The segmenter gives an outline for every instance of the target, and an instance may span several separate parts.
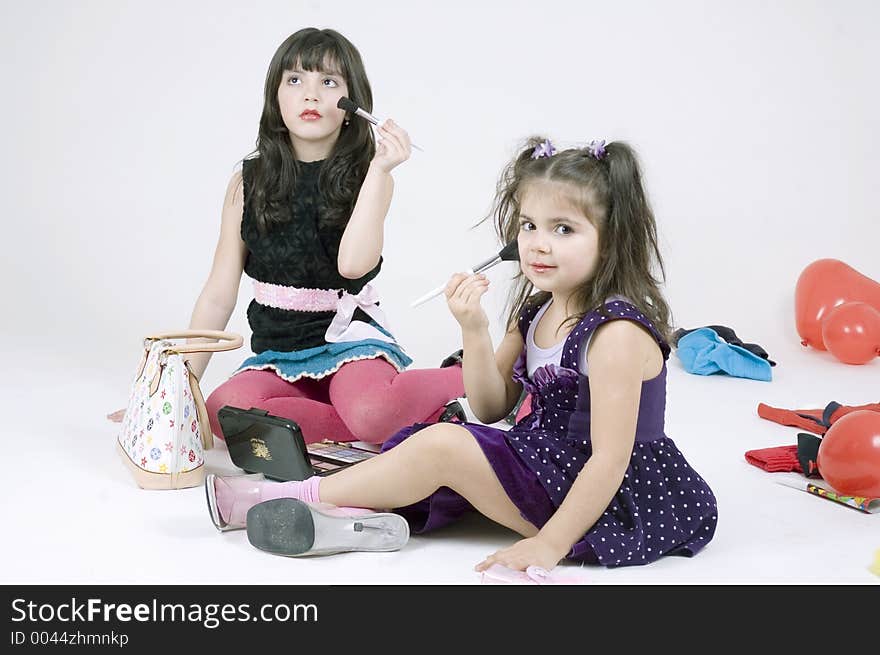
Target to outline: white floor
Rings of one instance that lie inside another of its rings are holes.
[[[124,393],[106,380],[118,378],[66,353],[25,349],[3,355],[6,365],[2,383],[4,459],[7,463],[0,506],[3,528],[0,543],[0,583],[133,584],[171,583],[244,584],[481,584],[472,567],[486,555],[514,541],[516,535],[478,516],[433,534],[413,537],[403,550],[392,553],[353,553],[321,558],[300,559],[271,556],[250,546],[243,531],[219,534],[208,519],[203,489],[147,492],[136,487],[114,452],[116,426],[104,420],[105,413],[119,406]],[[758,402],[789,408],[821,407],[833,399],[850,405],[877,401],[880,360],[864,366],[846,366],[826,354],[806,350],[794,343],[770,349],[778,363],[771,384],[722,376],[704,378],[685,373],[675,355],[670,359],[667,432],[714,490],[719,502],[719,526],[713,542],[693,559],[671,557],[646,566],[611,569],[565,565],[565,571],[590,584],[879,584],[880,579],[868,570],[880,543],[880,515],[865,514],[775,483],[780,474],[770,474],[744,462],[745,450],[795,443],[797,430],[760,419],[755,412]],[[210,471],[234,471],[223,445],[209,454]]]

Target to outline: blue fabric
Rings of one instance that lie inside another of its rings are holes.
[[[768,361],[742,347],[728,344],[712,329],[703,327],[692,331],[679,339],[676,353],[688,372],[699,375],[709,375],[717,373],[724,373],[731,376],[771,382],[772,376],[771,367]]]
[[[331,343],[307,349],[290,352],[285,352],[268,350],[245,360],[236,372],[248,369],[273,369],[281,378],[292,382],[304,377],[319,379],[335,373],[341,365],[349,361],[382,357],[401,371],[411,364],[412,360],[398,345],[373,339],[367,339],[353,342]]]

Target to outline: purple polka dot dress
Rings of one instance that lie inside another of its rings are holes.
[[[590,398],[588,377],[578,372],[579,352],[594,330],[607,321],[624,319],[638,322],[649,330],[660,346],[666,360],[671,348],[646,317],[636,307],[622,300],[606,303],[607,313],[597,309],[587,314],[570,333],[564,343],[560,366],[549,364],[536,370],[530,380],[526,372],[525,347],[514,368],[514,376],[532,396],[532,411],[508,431],[473,423],[461,423],[477,440],[505,490],[524,518],[540,528],[555,513],[592,451],[590,437]],[[645,564],[665,555],[693,556],[711,540],[717,525],[717,505],[713,492],[664,432],[667,367],[665,361],[660,375],[643,382],[633,452],[621,485],[606,510],[568,553],[568,559],[612,567]],[[415,533],[425,532],[450,523],[474,508],[461,496],[444,486],[426,499],[395,511],[406,517]],[[393,447],[427,424],[416,424],[397,433],[383,445],[383,451]],[[518,320],[523,339],[540,306],[530,306]]]

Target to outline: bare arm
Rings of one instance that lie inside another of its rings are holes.
[[[608,506],[621,484],[633,451],[644,369],[651,348],[658,349],[656,342],[636,324],[622,320],[607,323],[598,329],[590,344],[588,356],[591,402],[591,429],[592,454],[585,464],[561,505],[539,533],[539,538],[546,539],[564,557],[567,552],[600,517]]]
[[[337,263],[339,274],[350,279],[356,279],[364,275],[375,267],[381,255],[384,241],[384,222],[390,206],[394,185],[391,170],[410,156],[410,140],[405,130],[388,120],[379,129],[381,140],[360,190],[351,216],[341,239]]]
[[[222,210],[220,236],[216,247],[210,274],[195,304],[189,325],[190,329],[205,329],[224,330],[235,307],[247,251],[240,234],[243,206],[243,189],[241,173],[238,172],[232,176],[227,189]],[[201,378],[209,362],[211,353],[194,353],[188,359],[196,376]]]
[[[487,330],[474,334],[463,332],[463,349],[465,354],[462,362],[464,386],[469,406],[475,415],[481,422],[490,424],[501,420],[509,414],[519,399],[522,389],[522,385],[512,380],[513,367],[523,347],[523,340],[518,330],[514,329],[505,335],[496,352],[492,352],[491,338]]]
[[[485,423],[492,423],[502,419],[512,410],[520,396],[522,386],[512,380],[513,366],[523,347],[523,340],[517,329],[509,331],[502,340],[497,352],[493,352],[491,337],[488,331],[488,319],[480,304],[480,298],[488,289],[489,282],[484,275],[467,275],[459,273],[453,276],[446,287],[447,304],[461,326],[464,355],[462,363],[464,386],[470,408],[478,419]]]
[[[394,184],[391,175],[371,165],[359,193],[354,209],[341,239],[337,263],[340,274],[348,279],[357,279],[374,268],[379,260],[384,242],[384,221],[390,206]]]

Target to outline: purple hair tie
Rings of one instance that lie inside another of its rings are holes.
[[[606,155],[605,140],[593,140],[585,147],[591,156],[598,160],[602,160]]]
[[[531,159],[547,158],[556,154],[556,148],[551,143],[549,139],[545,139],[542,143],[538,144],[534,149],[531,155]]]

